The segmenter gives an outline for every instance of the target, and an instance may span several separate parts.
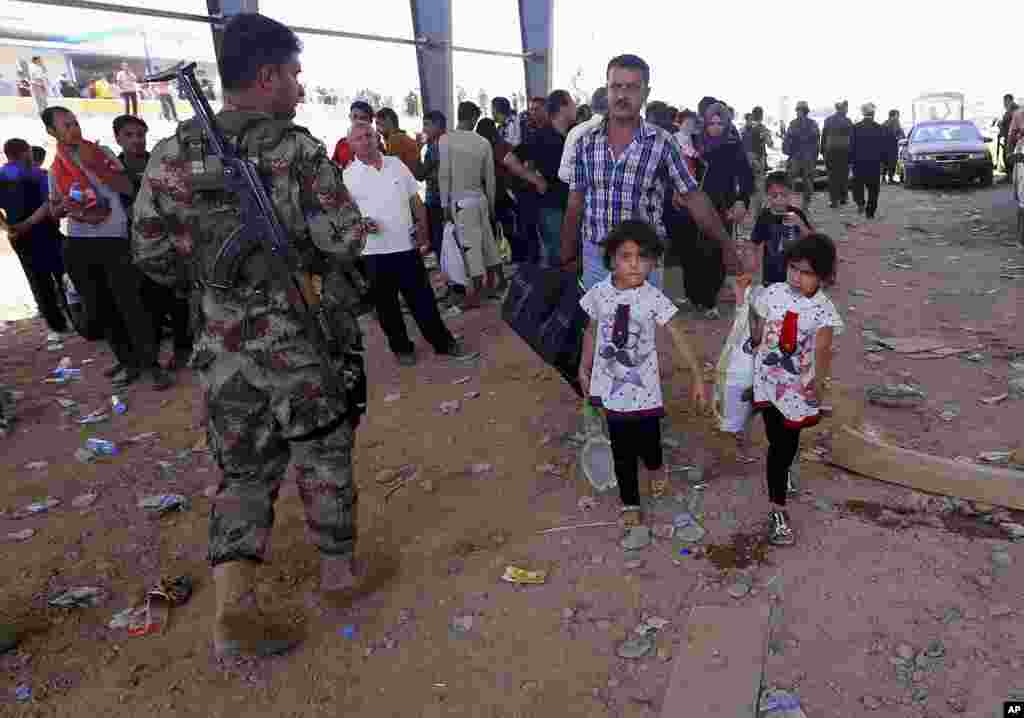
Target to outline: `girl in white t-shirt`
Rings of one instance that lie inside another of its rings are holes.
[[[754,407],[762,412],[769,444],[767,463],[767,482],[771,507],[769,523],[770,541],[777,545],[792,545],[795,537],[785,510],[788,474],[798,449],[801,430],[820,422],[824,383],[830,372],[833,336],[842,332],[843,322],[835,307],[822,288],[834,280],[837,251],[831,239],[823,234],[811,233],[786,248],[787,283],[772,284],[759,294],[751,311],[751,338],[757,349],[754,359]]]
[[[631,529],[641,522],[638,467],[641,461],[651,476],[652,487],[663,483],[656,474],[663,469],[660,422],[664,414],[657,349],[655,342],[656,326],[666,326],[680,355],[693,374],[690,397],[703,407],[705,396],[701,369],[677,313],[677,306],[647,280],[663,251],[663,246],[652,226],[639,220],[627,220],[615,227],[603,243],[605,265],[612,274],[591,288],[579,302],[591,319],[585,332],[579,377],[581,385],[592,403],[605,411],[625,525]]]

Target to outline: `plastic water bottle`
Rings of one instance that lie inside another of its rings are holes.
[[[84,196],[79,182],[75,181],[71,186],[68,193],[69,198],[73,201],[77,203],[81,203]]]
[[[112,456],[117,454],[118,450],[115,444],[111,441],[97,438],[89,438],[86,442],[86,448],[95,454],[100,455]]]
[[[115,414],[121,415],[125,414],[127,410],[127,406],[121,401],[117,395],[113,395],[111,398],[111,402],[112,408]]]

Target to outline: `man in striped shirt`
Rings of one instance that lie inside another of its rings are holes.
[[[640,219],[652,225],[663,242],[668,242],[663,216],[665,192],[672,191],[674,204],[689,211],[708,239],[722,243],[726,269],[735,274],[743,271],[736,249],[708,198],[698,187],[687,166],[678,143],[668,132],[643,120],[641,110],[650,92],[650,71],[645,61],[633,55],[623,55],[610,60],[607,71],[609,113],[607,120],[580,137],[575,150],[574,170],[561,238],[562,263],[565,268],[574,272],[582,262],[582,283],[587,290],[608,276],[600,245],[615,226],[626,219]],[[659,286],[662,273],[660,269],[651,275],[652,283]]]

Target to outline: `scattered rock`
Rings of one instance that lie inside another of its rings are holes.
[[[461,401],[456,400],[442,402],[439,406],[440,412],[445,415],[449,415],[458,412],[461,407]]]
[[[747,595],[750,591],[750,585],[743,582],[737,582],[731,586],[728,590],[729,595],[735,599],[740,599]]]
[[[616,653],[619,657],[625,659],[638,659],[646,655],[654,646],[654,641],[646,636],[639,636],[634,638],[628,639],[618,646]]]
[[[29,528],[7,534],[6,538],[10,541],[25,541],[33,537],[36,533],[35,529]]]
[[[386,395],[383,399],[384,403],[391,403],[397,401],[401,399],[401,393],[392,393]]]
[[[922,404],[927,397],[926,393],[921,389],[909,384],[904,383],[893,385],[873,385],[866,388],[866,395],[869,402],[880,406],[892,408],[903,408],[916,407]]]
[[[562,619],[566,621],[570,621],[575,618],[576,614],[576,610],[572,608],[568,607],[562,610]]]
[[[639,550],[649,546],[652,540],[650,528],[646,526],[637,526],[631,528],[628,534],[621,542],[622,548],[626,550]]]
[[[924,652],[925,655],[930,658],[939,658],[944,657],[946,652],[942,641],[938,640],[933,640],[928,645]]]
[[[98,498],[98,493],[85,493],[74,498],[71,503],[72,507],[79,509],[90,507]]]
[[[975,577],[975,581],[980,587],[985,588],[990,588],[993,583],[993,579],[989,576],[985,574],[981,574]]]
[[[653,528],[653,534],[659,538],[668,540],[672,538],[675,531],[675,526],[671,524],[659,524]]]
[[[962,617],[962,611],[957,607],[951,607],[946,609],[941,619],[944,624],[949,625],[961,619]]]
[[[103,589],[96,587],[81,587],[69,590],[49,600],[49,605],[56,607],[70,608],[77,607],[96,607],[103,595]]]
[[[433,480],[428,478],[420,482],[421,489],[426,493],[430,494],[436,492],[436,486]]]
[[[469,400],[479,398],[482,392],[476,391],[471,391],[464,394],[464,399]]]
[[[1001,551],[994,551],[990,558],[992,563],[997,566],[1005,568],[1012,565],[1012,559],[1008,553]]]
[[[88,464],[94,462],[96,458],[95,454],[87,449],[83,448],[79,448],[73,453],[77,461]]]
[[[1003,522],[998,525],[1014,540],[1019,540],[1024,539],[1024,525],[1010,522]]]
[[[41,470],[45,469],[48,465],[48,461],[33,461],[25,465],[25,469],[32,471],[33,470]]]
[[[642,559],[636,559],[624,562],[624,568],[627,570],[637,570],[645,567],[646,561]]]
[[[929,693],[928,688],[921,686],[914,689],[912,693],[912,700],[917,703],[927,700]]]
[[[474,616],[470,615],[462,615],[464,616],[459,616],[452,620],[451,625],[452,630],[457,634],[462,635],[471,631],[474,624]]]
[[[877,698],[873,696],[864,696],[861,700],[862,705],[867,709],[872,711],[877,710],[882,706],[882,702]]]
[[[478,476],[487,473],[491,472],[494,468],[492,464],[486,463],[477,463],[471,465],[469,470],[472,475]]]
[[[905,661],[909,661],[914,658],[915,652],[913,647],[906,643],[901,643],[896,647],[895,652],[896,656]]]
[[[999,604],[994,606],[990,610],[990,615],[994,618],[998,618],[1013,615],[1014,610],[1011,606],[1004,604]]]
[[[1008,464],[1011,452],[1007,451],[990,451],[988,452],[984,452],[978,455],[978,460],[984,463],[999,465]]]

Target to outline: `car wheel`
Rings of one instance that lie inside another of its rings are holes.
[[[980,183],[982,187],[990,187],[993,185],[994,181],[993,171],[989,169],[981,178]]]

